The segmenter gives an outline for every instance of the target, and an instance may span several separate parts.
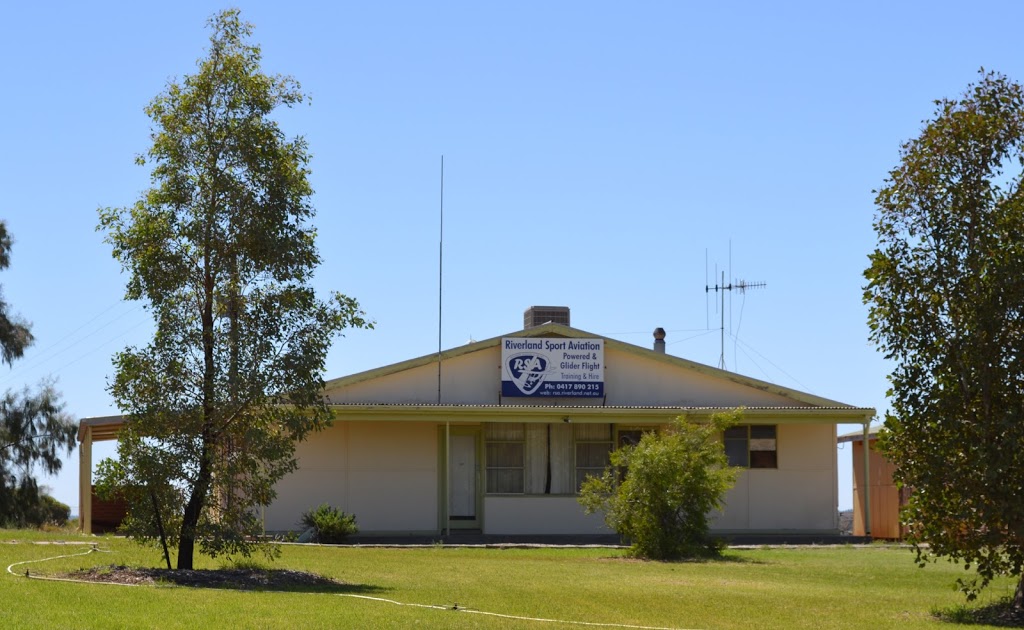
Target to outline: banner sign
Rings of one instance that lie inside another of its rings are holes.
[[[502,338],[502,397],[604,397],[603,339],[547,338]]]

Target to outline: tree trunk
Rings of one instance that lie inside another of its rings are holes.
[[[172,569],[170,561],[167,540],[160,513],[160,507],[155,494],[151,487],[150,492],[154,513],[164,557],[167,565],[168,571]]]
[[[210,245],[207,244],[204,254],[204,301],[202,305],[201,317],[204,364],[202,403],[202,423],[201,448],[198,472],[187,504],[184,511],[179,540],[178,569],[192,570],[197,526],[203,510],[213,474],[213,465],[212,458],[216,452],[215,441],[211,434],[214,411],[214,327],[213,308],[214,282],[210,270]],[[209,232],[206,236],[208,244],[211,237]]]
[[[177,569],[191,570],[193,566],[194,550],[198,523],[202,512],[212,476],[209,451],[205,444],[205,438],[198,474],[191,495],[183,513],[183,517],[179,539],[179,548]]]
[[[1022,574],[1019,580],[1013,600],[1013,608],[1017,610],[1024,610],[1024,574]]]
[[[233,253],[231,260],[229,294],[228,298],[229,370],[228,376],[229,394],[229,408],[232,415],[239,413],[238,375],[240,362],[239,299],[239,279],[237,253]],[[224,495],[222,500],[224,509],[230,514],[234,497],[234,478],[229,474],[224,479],[218,480]],[[236,448],[244,448],[244,444],[237,444],[229,433],[225,438],[222,451],[225,458],[230,460]],[[236,234],[232,233],[232,239]]]

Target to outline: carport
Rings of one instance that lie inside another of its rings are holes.
[[[92,446],[95,441],[116,440],[124,421],[123,415],[85,418],[80,421],[78,433],[80,467],[79,500],[79,530],[85,534],[92,534],[94,514],[92,479]]]

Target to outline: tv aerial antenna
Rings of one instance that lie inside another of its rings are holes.
[[[726,277],[725,270],[721,271],[721,284],[708,285],[708,262],[706,249],[705,256],[705,269],[706,283],[705,287],[706,299],[706,315],[708,311],[707,304],[707,298],[712,291],[720,295],[720,355],[718,369],[726,369],[724,349],[724,335],[725,293],[730,291],[730,313],[731,311],[731,292],[736,291],[744,295],[747,290],[766,287],[766,282],[750,282],[738,279],[732,279],[728,285],[725,281]],[[730,262],[729,266],[731,276],[731,241],[730,243],[729,254]],[[716,282],[719,274],[716,267]]]

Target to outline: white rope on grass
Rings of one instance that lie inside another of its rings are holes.
[[[86,543],[93,545],[90,549],[84,552],[73,554],[68,554],[33,560],[22,561],[13,563],[7,567],[7,572],[14,576],[40,580],[80,583],[97,584],[113,584],[123,586],[137,586],[139,584],[107,582],[69,578],[53,577],[31,574],[27,569],[24,574],[17,573],[12,569],[17,566],[44,562],[52,560],[82,556],[94,553],[113,553],[108,550],[99,549],[95,543]]]
[[[445,606],[427,604],[409,603],[401,602],[384,598],[353,594],[340,593],[338,596],[389,603],[395,605],[409,607],[413,607],[440,610],[450,610],[450,608]]]
[[[455,606],[451,607],[427,604],[408,603],[382,598],[363,595],[342,593],[338,596],[388,603],[400,606],[423,608],[484,615],[507,619],[545,623],[556,623],[566,625],[574,625],[594,627],[623,628],[634,630],[697,630],[691,629],[625,624],[600,622],[591,622],[522,616],[491,612]]]

